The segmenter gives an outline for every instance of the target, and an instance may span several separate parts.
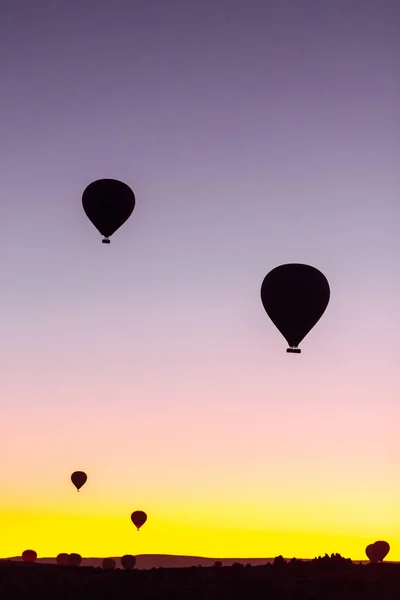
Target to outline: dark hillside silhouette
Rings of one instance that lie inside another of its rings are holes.
[[[222,566],[140,570],[106,569],[91,567],[76,567],[6,560],[0,561],[0,575],[2,598],[9,600],[16,598],[49,598],[82,600],[90,597],[106,600],[130,599],[141,600],[188,599],[192,600],[253,599],[299,600],[311,598],[350,600],[361,599],[398,600],[400,585],[400,563],[359,564],[338,555],[327,556],[308,561],[293,560],[287,561],[280,556],[275,558],[273,563],[257,566],[237,562],[231,568]]]

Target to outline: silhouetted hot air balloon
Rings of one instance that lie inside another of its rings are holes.
[[[134,511],[131,515],[131,519],[133,523],[137,528],[138,532],[140,528],[146,521],[147,519],[147,516],[145,512],[141,511]]]
[[[71,478],[72,483],[74,484],[77,489],[78,493],[80,489],[87,481],[87,477],[86,473],[79,471],[75,471],[77,472],[72,473]]]
[[[135,205],[135,195],[128,185],[120,181],[112,179],[100,179],[89,184],[84,191],[82,197],[82,202],[84,210],[88,218],[104,237],[103,243],[110,243],[109,237],[115,233],[127,220],[133,212]]]
[[[308,265],[292,263],[279,266],[270,271],[264,279],[261,288],[261,298],[264,308],[271,320],[287,341],[289,345],[287,352],[300,353],[299,344],[315,325],[323,314],[329,302],[330,296],[330,288],[326,277],[317,269]]]
[[[374,543],[374,545],[376,550],[377,558],[378,561],[383,561],[385,557],[386,557],[390,550],[390,545],[385,541],[378,541]]]
[[[366,549],[366,554],[371,562],[378,562],[382,561],[386,557],[390,550],[390,546],[387,542],[383,541],[378,541],[373,544],[368,545]]]
[[[80,554],[75,553],[71,553],[68,557],[68,565],[77,567],[78,566],[81,564],[82,558]]]
[[[68,563],[68,554],[66,553],[61,553],[57,555],[56,560],[56,561],[58,565],[67,565]]]
[[[377,556],[377,552],[375,546],[375,544],[369,544],[366,548],[365,550],[366,554],[370,561],[371,562],[373,563],[378,561]]]
[[[22,558],[23,562],[30,563],[32,563],[36,561],[37,557],[37,553],[33,550],[27,549],[22,554]]]
[[[131,570],[135,567],[136,563],[136,558],[132,555],[125,555],[121,557],[121,563],[125,570]]]
[[[112,570],[116,568],[116,562],[114,559],[110,558],[104,558],[102,562],[102,568],[106,570]]]

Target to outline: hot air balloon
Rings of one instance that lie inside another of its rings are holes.
[[[383,561],[385,557],[386,557],[390,550],[390,546],[387,542],[383,541],[378,541],[373,544],[368,545],[366,549],[366,554],[370,560],[370,561],[374,563]]]
[[[56,561],[58,565],[67,565],[68,563],[68,554],[66,553],[61,553],[57,555],[56,560]]]
[[[75,471],[77,472],[72,473],[71,478],[72,483],[74,484],[77,489],[78,493],[80,489],[87,481],[87,477],[86,473],[79,471]]]
[[[133,523],[137,528],[138,532],[140,528],[146,521],[147,519],[147,516],[145,512],[141,511],[134,511],[131,515],[131,519]]]
[[[369,559],[371,563],[377,562],[377,552],[375,546],[375,544],[369,544],[366,548],[365,550],[366,554]]]
[[[27,549],[22,554],[22,558],[23,562],[28,563],[32,563],[36,561],[37,557],[37,553],[33,550]]]
[[[120,181],[112,179],[100,179],[89,184],[84,191],[82,197],[82,202],[84,210],[88,218],[104,237],[103,243],[110,243],[109,237],[115,233],[127,220],[133,212],[135,205],[135,195],[128,185]]]
[[[261,299],[265,310],[274,324],[290,345],[286,352],[300,353],[299,344],[315,325],[324,313],[330,298],[330,288],[326,277],[317,269],[308,265],[292,263],[279,266],[270,271],[264,279],[261,288]]]
[[[102,562],[102,568],[106,570],[112,570],[116,568],[116,562],[114,559],[110,558],[105,558]]]
[[[82,560],[82,558],[80,554],[75,553],[71,553],[68,557],[68,565],[76,567],[80,565]]]
[[[390,545],[385,541],[378,541],[374,543],[374,545],[376,550],[377,560],[379,561],[383,561],[385,557],[386,557],[390,550]]]
[[[121,557],[121,563],[125,570],[131,570],[135,567],[136,563],[136,558],[132,555],[125,555]]]

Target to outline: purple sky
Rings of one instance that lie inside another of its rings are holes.
[[[288,447],[284,436],[299,450],[304,435],[317,441],[310,453],[336,448],[344,464],[367,465],[358,502],[382,480],[400,545],[398,465],[399,332],[400,50],[400,5],[398,0],[202,0],[29,2],[4,0],[0,22],[2,262],[1,395],[6,407],[0,430],[4,455],[17,455],[24,439],[37,449],[36,478],[45,477],[39,461],[49,454],[54,462],[43,467],[49,474],[59,461],[69,471],[65,444],[75,444],[84,463],[112,472],[118,452],[118,427],[128,428],[155,449],[159,439],[151,428],[157,414],[160,430],[173,430],[162,452],[187,432],[172,461],[198,460],[199,482],[218,481],[229,457],[234,455],[237,475],[243,483],[250,457],[261,470],[265,457]],[[331,302],[324,317],[303,343],[301,356],[286,355],[286,343],[263,312],[259,292],[265,273],[284,262],[305,262],[322,270],[331,284]],[[81,208],[81,192],[92,180],[105,177],[120,179],[133,188],[138,203],[132,216],[106,247]],[[14,459],[2,475],[11,504],[15,492]],[[218,433],[189,432],[202,419],[212,421]],[[281,449],[264,441],[286,424]],[[127,439],[123,452],[140,452]],[[170,480],[191,474],[180,467]],[[152,455],[146,467],[158,471]],[[212,456],[200,454],[211,443]],[[111,411],[114,432],[107,433]],[[71,460],[71,470],[85,468]],[[283,452],[282,467],[290,460]]]

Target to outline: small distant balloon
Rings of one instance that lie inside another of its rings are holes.
[[[377,562],[377,556],[374,544],[368,544],[365,550],[367,556],[371,563],[376,562]]]
[[[82,560],[82,558],[80,554],[75,553],[71,553],[68,557],[68,565],[76,567],[80,565]]]
[[[36,561],[37,557],[37,553],[33,550],[27,549],[22,554],[22,558],[23,562],[30,563],[32,563]]]
[[[270,271],[264,279],[261,288],[261,298],[264,309],[274,324],[286,340],[289,346],[287,352],[300,353],[299,344],[316,324],[324,313],[328,305],[330,297],[330,288],[326,277],[317,269],[309,265],[293,263],[279,266]]]
[[[120,181],[113,179],[101,179],[93,182],[87,186],[82,195],[82,202],[84,210],[88,218],[104,237],[103,243],[110,243],[109,237],[115,233],[128,219],[131,215],[135,207],[135,195],[128,185]]]
[[[68,554],[66,553],[61,553],[57,555],[56,560],[56,561],[58,565],[67,565],[68,563]]]
[[[375,546],[378,559],[378,561],[383,561],[385,557],[386,557],[390,550],[390,545],[385,541],[376,541],[374,545]]]
[[[121,557],[121,563],[124,569],[127,570],[131,570],[135,567],[136,563],[136,559],[135,556],[131,555],[125,555]]]
[[[147,520],[147,516],[145,512],[141,511],[134,511],[131,515],[131,519],[133,524],[136,526],[138,531],[144,524]]]
[[[71,480],[74,485],[77,489],[78,493],[87,480],[87,476],[85,472],[79,471],[77,471],[71,474]]]
[[[102,568],[106,570],[114,570],[116,567],[116,562],[114,559],[110,558],[105,558],[102,562]]]
[[[366,554],[369,559],[372,563],[381,562],[386,557],[390,550],[390,545],[385,541],[378,541],[373,544],[368,545],[366,548]]]

